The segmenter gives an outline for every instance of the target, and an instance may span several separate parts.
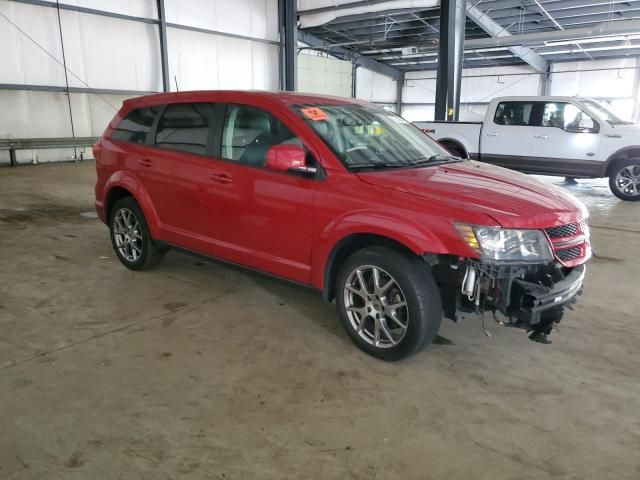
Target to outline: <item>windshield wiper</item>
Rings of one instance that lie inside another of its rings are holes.
[[[416,159],[412,161],[411,165],[423,165],[425,164],[455,161],[460,161],[460,158],[449,155],[437,154],[430,157],[421,157]]]
[[[409,163],[400,163],[394,164],[382,162],[375,162],[377,163],[349,165],[349,170],[375,169],[379,170],[380,169],[394,168],[409,167],[413,165]]]

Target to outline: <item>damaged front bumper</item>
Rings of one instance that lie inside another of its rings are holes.
[[[520,319],[529,324],[534,324],[538,322],[542,314],[547,310],[565,306],[575,303],[576,297],[582,293],[582,286],[586,271],[585,265],[579,265],[566,274],[563,279],[551,282],[546,285],[540,281],[536,282],[519,278],[513,279],[511,301],[506,311],[507,315]]]
[[[536,340],[549,334],[554,325],[560,321],[565,308],[571,308],[582,291],[586,268],[584,264],[572,267],[566,267],[557,262],[544,265],[498,264],[487,263],[480,260],[448,257],[439,259],[438,263],[432,266],[432,270],[440,286],[445,316],[457,321],[466,313],[484,314],[485,312],[500,313],[507,319],[499,323],[526,329],[533,332],[530,338]]]

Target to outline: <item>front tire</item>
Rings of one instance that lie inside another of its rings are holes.
[[[439,289],[425,262],[387,247],[371,247],[359,251],[351,255],[340,268],[336,280],[336,303],[343,326],[354,343],[365,352],[377,358],[387,361],[396,361],[411,356],[435,339],[441,323],[442,311]]]
[[[618,162],[615,166],[609,178],[609,183],[612,193],[619,198],[626,201],[640,201],[640,158],[631,158]]]
[[[156,246],[152,238],[143,213],[136,201],[131,197],[118,199],[111,209],[109,223],[111,242],[118,259],[128,268],[132,270],[144,270],[154,267],[165,253]]]

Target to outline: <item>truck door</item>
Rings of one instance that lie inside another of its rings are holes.
[[[600,145],[600,126],[596,120],[577,106],[567,102],[552,101],[544,103],[541,119],[538,126],[531,128],[532,133],[531,162],[537,172],[542,173],[581,177],[600,176],[602,169],[602,162],[598,161]]]
[[[531,126],[534,120],[534,108],[535,102],[527,101],[506,101],[498,103],[493,118],[487,118],[481,133],[481,161],[517,170],[528,171],[532,143]]]

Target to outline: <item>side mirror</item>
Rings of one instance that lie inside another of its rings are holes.
[[[267,152],[265,166],[270,169],[277,171],[290,171],[304,173],[315,173],[315,168],[307,167],[306,162],[306,152],[302,146],[294,144],[282,144],[271,146]]]
[[[582,115],[580,120],[579,123],[578,130],[584,132],[593,132],[595,128],[594,120],[590,117],[585,115]]]

